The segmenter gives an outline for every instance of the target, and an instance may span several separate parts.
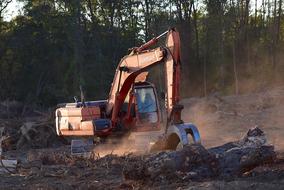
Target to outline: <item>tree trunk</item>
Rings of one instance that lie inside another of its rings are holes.
[[[75,65],[74,74],[74,89],[76,92],[82,84],[82,74],[83,50],[83,41],[82,37],[81,20],[81,7],[80,0],[75,0],[74,6],[73,9],[74,9],[73,16],[74,21],[75,25],[74,30],[74,39],[73,43],[74,47],[74,61]]]
[[[273,32],[274,30],[273,39],[273,67],[274,71],[275,71],[278,64],[278,57],[277,59],[278,51],[279,40],[280,38],[281,22],[282,4],[282,0],[279,0],[278,9],[278,16],[277,13],[277,5],[276,7],[277,1],[275,0],[274,5],[275,3],[274,12],[274,23]]]
[[[238,95],[239,93],[239,86],[238,75],[237,71],[236,58],[236,46],[235,48],[236,44],[236,43],[234,38],[233,47],[233,64],[234,72],[235,88],[235,94]]]
[[[145,14],[144,12],[145,20],[145,41],[148,41],[149,39],[150,31],[149,33],[150,17],[151,17],[150,12],[150,4],[149,0],[145,0]]]
[[[249,30],[249,10],[250,0],[246,0],[245,9],[246,10],[245,15],[245,31],[246,45],[247,53],[246,51],[247,55],[247,64],[249,67],[250,69],[250,45]]]
[[[255,27],[257,24],[257,15],[258,9],[257,11],[258,2],[257,4],[258,0],[255,0],[255,20],[254,18],[255,22]]]
[[[197,23],[197,12],[196,8],[194,4],[194,1],[192,1],[193,13],[194,14],[193,19],[195,30],[195,36],[196,52],[196,57],[198,65],[200,64],[200,60],[199,45],[199,35]]]
[[[204,96],[207,97],[207,47],[205,47],[206,51],[205,49],[205,54],[203,60],[203,78],[204,92]]]

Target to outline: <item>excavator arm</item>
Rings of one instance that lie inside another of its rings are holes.
[[[163,34],[167,34],[166,47],[160,47],[150,50],[146,50],[150,47],[157,43],[160,36],[151,40],[145,44],[137,48],[134,48],[132,52],[127,56],[123,58],[117,67],[112,86],[110,92],[107,107],[107,114],[111,114],[111,119],[114,127],[118,119],[118,114],[132,85],[133,85],[136,79],[141,77],[137,76],[145,76],[145,73],[152,67],[159,64],[164,64],[165,70],[165,78],[167,94],[166,100],[166,104],[168,119],[170,121],[172,117],[175,122],[181,122],[180,116],[180,112],[176,107],[179,101],[179,93],[180,71],[180,42],[179,33],[175,29],[171,29]]]

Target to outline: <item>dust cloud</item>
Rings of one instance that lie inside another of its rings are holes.
[[[201,134],[202,144],[207,147],[211,147],[223,144],[232,141],[234,141],[244,136],[247,130],[255,126],[259,126],[267,134],[269,143],[274,144],[277,150],[284,150],[284,142],[283,138],[284,132],[284,119],[283,115],[284,111],[284,86],[280,86],[257,91],[259,92],[250,93],[236,96],[221,96],[217,94],[214,94],[205,98],[195,98],[185,99],[181,102],[185,107],[183,114],[183,120],[187,122],[191,122],[197,125]]]
[[[184,105],[184,109],[182,112],[182,118],[184,122],[195,124],[198,128],[201,135],[201,143],[207,148],[221,145],[230,142],[238,140],[244,136],[248,129],[258,126],[265,132],[268,138],[268,143],[275,145],[276,150],[284,150],[284,115],[284,86],[270,88],[257,92],[240,95],[222,96],[216,93],[211,95],[206,98],[196,98],[183,99],[180,103]],[[147,150],[146,143],[142,141],[145,140],[145,136],[136,135],[134,139],[136,143],[128,137],[126,137],[121,140],[109,139],[106,143],[99,145],[95,148],[95,152],[99,153],[102,156],[109,154],[123,155],[131,153],[138,153],[142,149]],[[156,136],[151,134],[154,138]],[[140,143],[139,147],[136,146]]]
[[[106,140],[107,141],[100,144],[96,145],[93,151],[97,156],[102,157],[112,154],[113,155],[123,156],[124,155],[133,154],[137,155],[140,154],[144,154],[149,151],[150,146],[149,144],[151,140],[147,139],[144,135],[140,135],[138,132],[136,136],[135,133],[129,134],[131,133],[127,134],[122,138],[116,137],[110,137]]]

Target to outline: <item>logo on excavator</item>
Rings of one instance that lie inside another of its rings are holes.
[[[142,57],[141,61],[138,63],[139,65],[141,64],[142,65],[146,63],[153,62],[153,60],[155,60],[155,57],[154,56],[149,56],[148,58],[146,55],[145,57]],[[141,63],[139,64],[139,63]]]

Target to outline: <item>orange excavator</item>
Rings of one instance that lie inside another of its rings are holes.
[[[67,103],[60,107],[56,111],[56,131],[59,136],[76,136],[81,137],[83,136],[107,138],[115,134],[128,134],[129,131],[137,135],[142,134],[144,140],[148,141],[147,148],[157,148],[161,141],[164,149],[176,149],[192,142],[196,143],[200,143],[200,136],[197,127],[190,123],[184,123],[181,117],[181,113],[183,106],[179,104],[180,100],[180,39],[178,31],[174,28],[172,28],[139,47],[133,48],[130,54],[122,58],[116,70],[110,92],[107,100],[93,101],[84,102],[84,98],[79,102],[71,103]],[[164,65],[166,95],[164,99],[166,111],[166,121],[162,121],[162,115],[155,86],[146,80],[151,68],[159,65]],[[165,46],[151,49],[160,39],[163,35],[167,35]],[[157,137],[153,143],[153,136]],[[161,139],[157,142],[158,135]]]

